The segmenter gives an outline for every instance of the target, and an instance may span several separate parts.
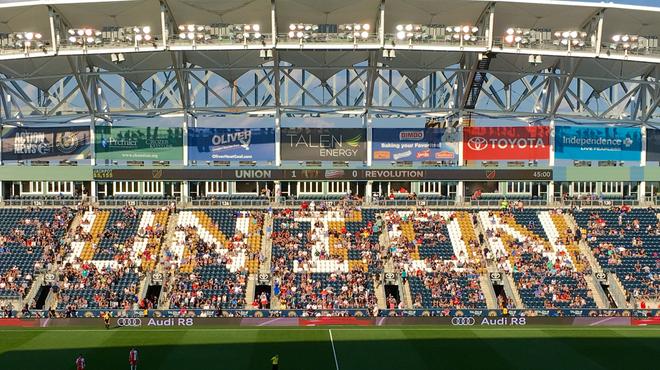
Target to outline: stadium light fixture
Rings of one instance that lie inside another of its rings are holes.
[[[247,43],[248,41],[253,40],[255,41],[263,39],[263,35],[261,32],[261,26],[258,24],[235,24],[231,25],[232,35],[233,39],[239,42]]]
[[[371,26],[368,24],[350,23],[352,24],[342,24],[338,25],[337,31],[340,38],[344,38],[356,42],[359,40],[365,40],[369,38],[370,34]]]
[[[289,30],[287,35],[289,39],[293,40],[297,40],[301,43],[308,40],[318,38],[318,32],[319,28],[318,25],[311,24],[297,23],[293,23],[289,25]]]
[[[530,30],[526,29],[516,28],[511,27],[506,30],[506,34],[504,37],[504,42],[510,46],[514,46],[514,45],[518,48],[525,45],[529,44],[530,40]]]
[[[151,33],[151,26],[134,26],[136,27],[131,27],[127,29],[126,38],[129,41],[133,41],[135,47],[138,48],[142,44],[152,44],[153,40],[153,37]]]
[[[454,43],[458,43],[462,46],[463,44],[470,43],[474,43],[478,40],[477,35],[479,28],[475,26],[465,25],[460,25],[456,26],[447,26],[445,29],[446,33],[445,40]]]
[[[7,49],[18,49],[23,50],[25,54],[29,54],[29,51],[35,49],[39,49],[47,52],[45,48],[46,43],[42,40],[43,38],[42,33],[27,31],[29,32],[18,32],[0,35],[0,48]]]
[[[574,48],[582,48],[586,46],[586,39],[588,35],[586,32],[573,30],[568,30],[564,31],[556,31],[554,34],[555,39],[553,42],[554,45],[561,47],[566,47],[570,51]]]
[[[67,30],[67,41],[72,45],[76,45],[85,48],[92,46],[97,46],[103,44],[102,32],[98,30],[90,28],[80,28],[76,29],[72,28]]]
[[[400,41],[407,41],[410,43],[415,40],[420,40],[426,37],[428,35],[424,33],[423,26],[419,24],[400,24],[396,26],[396,39]]]
[[[629,51],[633,51],[643,47],[642,45],[646,39],[637,35],[621,34],[616,34],[612,36],[612,41],[610,44],[610,49],[617,50],[623,50],[626,55],[627,55]]]
[[[210,26],[194,24],[183,24],[178,26],[178,38],[183,41],[187,41],[195,45],[198,43],[202,43],[211,40],[210,32],[211,28]]]

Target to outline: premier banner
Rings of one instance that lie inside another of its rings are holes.
[[[647,154],[647,161],[660,161],[660,130],[646,129],[647,143],[646,150]]]
[[[639,161],[641,157],[641,129],[635,128],[590,126],[556,126],[555,131],[555,159],[584,160],[608,160]]]
[[[550,131],[548,126],[510,126],[508,127],[465,127],[463,130],[463,150],[464,160],[545,160],[549,159],[550,151]]]
[[[10,127],[5,126],[2,130],[2,160],[7,161],[32,160],[57,161],[67,160],[80,161],[91,159],[90,131],[88,126],[81,127]]]
[[[261,161],[275,161],[275,132],[274,128],[188,128],[188,158],[191,160],[207,161],[217,160],[242,161],[240,160]]]
[[[281,140],[281,156],[282,160],[339,161],[366,161],[366,131],[362,128],[282,128],[280,136]]]
[[[458,159],[458,145],[460,138],[460,131],[454,130],[435,128],[374,128],[372,136],[372,157],[374,161],[429,161],[452,160]]]
[[[95,130],[95,148],[97,160],[183,160],[183,129],[179,127],[154,127],[150,126],[144,127],[112,126],[97,126]]]

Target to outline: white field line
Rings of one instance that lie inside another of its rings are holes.
[[[330,329],[328,330],[332,347],[334,359],[336,367],[336,370],[339,370],[339,366],[336,353],[334,342],[332,334],[332,332]]]
[[[463,330],[478,331],[555,331],[578,331],[588,332],[612,330],[619,331],[660,331],[660,327],[645,326],[643,327],[629,327],[607,326],[599,327],[577,326],[563,328],[557,327],[550,328],[538,327],[493,327],[489,328],[485,327],[437,328],[394,328],[380,327],[367,328],[365,327],[347,328],[337,327],[332,329],[336,331],[459,331]],[[313,331],[324,331],[329,329],[317,327],[276,328],[270,327],[232,328],[190,328],[170,329],[148,328],[138,329],[118,328],[109,330],[103,329],[54,329],[42,328],[10,329],[0,329],[0,333],[5,332],[11,333],[12,332],[105,332],[110,333],[119,331],[124,332],[170,332],[193,331],[253,331],[257,330],[276,331],[298,331],[302,330]]]

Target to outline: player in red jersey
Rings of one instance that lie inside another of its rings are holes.
[[[85,368],[85,363],[86,365],[85,359],[81,353],[75,361],[76,367],[77,370],[84,370]]]
[[[130,370],[137,370],[138,357],[138,353],[137,349],[133,348],[129,351],[129,360]]]

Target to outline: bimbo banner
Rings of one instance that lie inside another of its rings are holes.
[[[183,160],[183,129],[179,127],[159,127],[155,126],[141,127],[113,126],[97,126],[95,130],[95,151],[97,160]]]
[[[463,130],[463,150],[464,160],[549,160],[550,138],[549,126],[510,126],[508,127],[465,127]]]
[[[59,161],[64,160],[79,161],[91,159],[90,131],[88,126],[75,127],[2,127],[2,160],[7,161],[30,160],[48,160]]]
[[[281,128],[281,154],[282,160],[304,160],[327,161],[366,161],[366,131],[361,128]]]
[[[372,157],[374,161],[429,161],[452,160],[458,159],[458,145],[460,138],[460,131],[452,129],[428,128],[374,128],[372,136]]]
[[[556,126],[555,131],[555,158],[560,159],[583,160],[614,160],[639,161],[641,157],[641,130],[637,128],[609,127],[605,126]]]
[[[647,142],[646,150],[647,154],[647,161],[660,161],[660,130],[648,129],[646,130]]]
[[[188,128],[188,151],[190,160],[231,160],[271,161],[275,161],[275,132],[274,128]]]

